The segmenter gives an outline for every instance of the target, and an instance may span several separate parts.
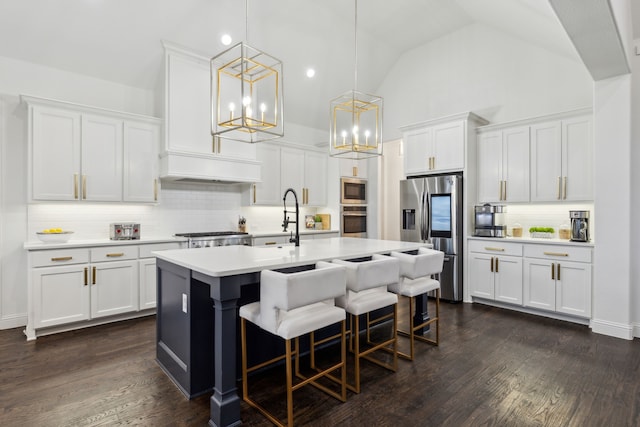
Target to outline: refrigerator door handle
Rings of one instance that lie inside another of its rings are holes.
[[[423,220],[425,225],[424,228],[424,235],[423,239],[424,241],[428,241],[430,237],[430,230],[429,226],[430,210],[429,201],[427,192],[424,192],[423,199]]]

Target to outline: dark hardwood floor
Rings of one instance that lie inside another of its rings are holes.
[[[297,424],[320,426],[468,426],[640,426],[640,342],[622,340],[591,333],[587,327],[480,305],[442,305],[441,344],[438,348],[418,342],[417,360],[410,362],[400,360],[398,372],[392,373],[373,365],[364,363],[361,395],[349,394],[347,403],[341,403],[308,386],[294,395]],[[36,342],[26,342],[20,329],[0,331],[0,426],[93,426],[104,425],[205,426],[209,417],[209,395],[188,401],[159,368],[154,360],[155,317],[140,319],[39,338]],[[277,368],[251,383],[259,398],[266,399],[281,390],[282,378]],[[256,426],[271,425],[258,412],[242,404],[243,425]],[[280,404],[283,396],[276,396],[273,403]]]

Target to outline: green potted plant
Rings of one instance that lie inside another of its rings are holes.
[[[319,215],[315,215],[314,217],[315,225],[315,229],[322,229],[322,217]]]

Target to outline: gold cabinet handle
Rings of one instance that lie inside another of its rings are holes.
[[[221,154],[221,139],[219,136],[217,139],[218,144],[216,145],[218,145],[218,149],[217,150],[218,154]]]
[[[507,200],[507,180],[503,181],[503,196],[502,200],[505,201]]]
[[[500,258],[496,257],[495,262],[495,272],[498,273],[499,273],[499,259]]]
[[[158,199],[158,187],[157,182],[158,184],[158,178],[154,179],[153,187],[154,197],[154,201],[157,201]]]
[[[561,177],[558,177],[557,180],[558,184],[557,185],[557,199],[560,200],[561,200],[562,196],[561,195]]]
[[[562,280],[560,278],[560,263],[558,263],[557,266],[557,272],[556,277],[558,281]]]
[[[216,141],[217,137],[216,136],[212,136],[212,151],[215,155],[216,151]]]
[[[273,241],[268,241],[270,242],[265,242],[264,245],[276,245],[277,242]]]
[[[565,175],[562,180],[563,182],[563,199],[566,199],[567,195],[567,178]]]
[[[87,286],[88,284],[88,269],[86,266],[84,269],[84,286]]]
[[[96,272],[97,268],[94,266],[92,270],[92,284],[95,285],[96,283]]]
[[[553,262],[551,265],[551,279],[554,280],[555,280],[555,265]]]
[[[483,248],[488,251],[495,251],[504,252],[505,250],[504,248],[488,247]]]
[[[358,167],[356,166],[355,165],[352,169],[352,175],[355,177],[359,176],[358,175]]]
[[[494,272],[494,259],[495,258],[491,257],[490,264],[490,271],[493,272]]]
[[[86,175],[82,175],[82,198],[85,199],[87,198],[87,188],[86,181],[87,183],[86,176]]]
[[[121,257],[125,255],[124,253],[110,253],[106,254],[106,257]]]
[[[568,257],[569,255],[568,253],[550,252],[545,251],[544,254],[545,255],[551,256],[555,256]]]
[[[59,262],[72,260],[74,258],[71,256],[65,256],[63,257],[55,257],[51,258],[51,261],[54,262]]]
[[[304,203],[308,204],[309,202],[309,190],[310,189],[306,188],[306,202]]]
[[[78,199],[78,174],[74,174],[74,199]]]

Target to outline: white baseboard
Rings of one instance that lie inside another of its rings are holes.
[[[0,330],[11,329],[19,327],[24,327],[27,323],[27,314],[20,314],[16,315],[7,316],[0,318]]]
[[[632,323],[633,332],[633,336],[636,338],[640,338],[640,323],[639,323],[635,322],[637,323]]]
[[[630,324],[625,324],[602,320],[592,319],[590,323],[590,326],[593,332],[627,340],[632,340],[636,334],[638,333],[634,334],[634,328],[637,331],[637,328]],[[640,325],[636,326],[640,327]]]

